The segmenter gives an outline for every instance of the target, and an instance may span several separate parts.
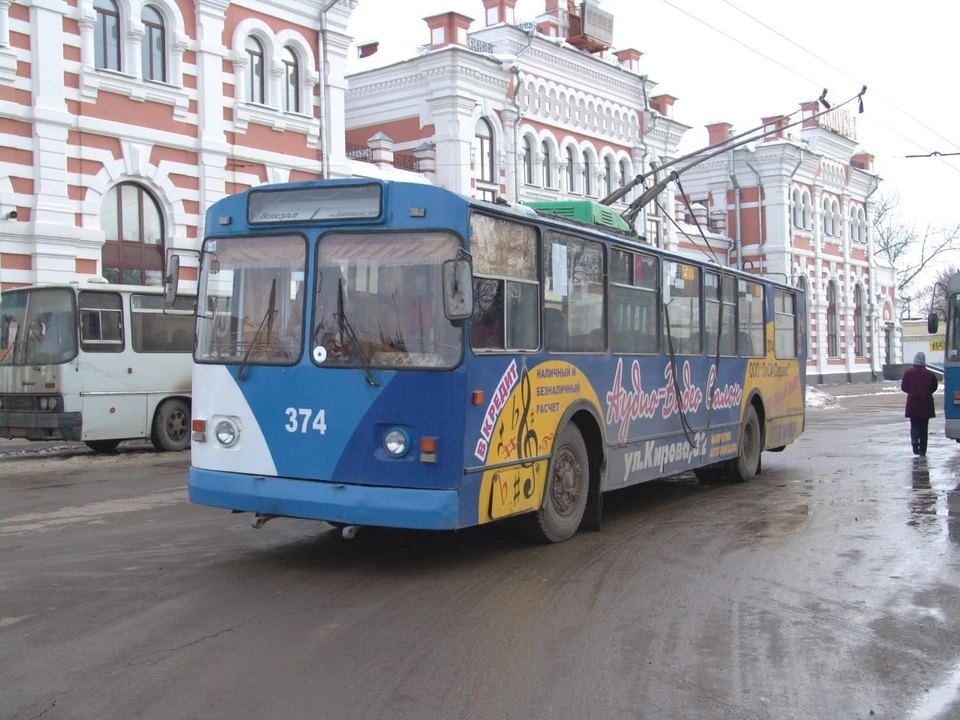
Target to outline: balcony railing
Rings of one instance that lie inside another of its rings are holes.
[[[364,162],[373,162],[372,150],[368,146],[348,143],[346,145],[346,154],[348,158]]]
[[[470,37],[468,43],[468,48],[472,51],[480,53],[491,54],[494,52],[494,47],[491,43],[485,42],[473,37]]]
[[[414,155],[403,153],[394,153],[394,166],[398,169],[407,170],[413,172],[420,172],[420,162]]]

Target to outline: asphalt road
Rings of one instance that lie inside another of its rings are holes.
[[[502,528],[443,534],[366,530],[347,542],[325,524],[275,519],[256,532],[248,517],[189,505],[183,491],[188,454],[162,455],[134,448],[109,459],[79,454],[0,461],[0,719],[384,718],[888,718],[926,720],[960,716],[960,446],[942,438],[942,418],[933,423],[928,458],[912,457],[899,396],[846,397],[841,408],[809,411],[806,435],[783,453],[764,455],[764,476],[743,486],[704,486],[686,477],[623,491],[607,500],[604,529],[555,546],[530,546]]]

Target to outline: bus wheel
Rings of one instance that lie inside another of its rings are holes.
[[[575,424],[569,423],[559,437],[554,447],[553,454],[548,466],[548,473],[543,502],[539,511],[528,518],[530,534],[538,541],[555,543],[567,540],[577,531],[583,517],[588,497],[590,473],[588,453],[582,436]]]
[[[156,413],[151,434],[151,440],[156,450],[176,452],[188,449],[190,442],[190,410],[186,402],[176,399],[171,399],[163,403]]]
[[[108,453],[114,451],[120,443],[120,440],[95,440],[93,441],[86,441],[85,444],[93,451],[97,453]]]
[[[741,429],[741,436],[740,451],[738,457],[729,461],[727,468],[727,478],[733,482],[744,482],[755,476],[759,467],[762,439],[758,417],[754,407],[749,405],[745,414]]]

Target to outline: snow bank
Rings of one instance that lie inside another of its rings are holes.
[[[818,408],[839,407],[839,401],[835,397],[812,386],[806,386],[806,407]]]

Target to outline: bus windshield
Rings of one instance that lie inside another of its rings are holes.
[[[222,238],[205,241],[201,261],[197,321],[196,362],[223,364],[243,362],[265,365],[292,365],[297,363],[301,355],[302,322],[304,305],[303,286],[306,258],[306,240],[301,236]]]
[[[320,240],[318,252],[317,284],[311,354],[314,360],[324,366],[389,368],[414,367],[453,368],[461,361],[462,331],[446,319],[443,308],[441,272],[443,262],[456,257],[460,242],[454,235],[446,233],[421,234],[378,233],[328,235]]]
[[[63,288],[16,290],[4,292],[0,298],[0,365],[34,365],[67,363],[77,355],[75,295],[72,290]]]
[[[956,362],[960,361],[960,294],[954,294],[950,296],[948,308],[947,348],[946,359],[949,362]]]

